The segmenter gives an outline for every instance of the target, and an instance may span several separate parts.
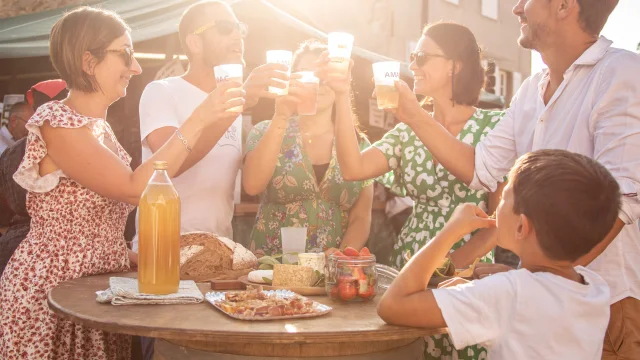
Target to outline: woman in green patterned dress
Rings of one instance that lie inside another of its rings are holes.
[[[252,195],[261,194],[261,200],[255,224],[251,234],[251,251],[261,250],[268,254],[282,252],[280,227],[308,227],[307,252],[330,252],[350,246],[359,249],[365,245],[370,231],[373,188],[372,181],[344,182],[338,166],[334,141],[334,123],[340,119],[335,119],[334,102],[336,95],[332,89],[322,84],[319,87],[316,115],[295,116],[300,91],[295,86],[297,81],[292,79],[289,94],[277,98],[273,120],[261,122],[254,127],[248,136],[243,174],[243,186],[246,192]],[[317,59],[327,47],[317,42],[305,42],[294,55],[291,67],[292,72],[315,70]],[[359,148],[366,148],[371,145],[360,131],[357,124],[351,126],[357,135]]]
[[[402,102],[395,111],[397,119],[404,120],[366,151],[361,151],[357,143],[349,121],[338,123],[337,139],[338,159],[345,179],[352,180],[372,179],[384,175],[380,180],[396,194],[411,197],[415,202],[413,212],[406,222],[394,247],[392,263],[401,269],[409,256],[415,253],[438,233],[459,204],[470,202],[476,204],[491,214],[497,206],[500,192],[493,194],[471,190],[461,181],[452,176],[430,153],[420,140],[420,131],[428,131],[418,122],[413,122],[397,114],[405,109]],[[485,76],[481,63],[480,51],[474,36],[466,27],[451,23],[439,23],[425,28],[413,54],[410,67],[415,78],[414,93],[428,97],[433,101],[433,117],[454,136],[474,147],[497,123],[501,113],[481,110],[476,108]],[[496,229],[483,229],[462,239],[455,245],[450,257],[456,268],[467,268],[477,257],[486,262],[493,262],[493,249],[496,244]],[[425,359],[476,359],[486,357],[486,349],[475,345],[456,352],[447,335],[426,338]],[[413,95],[411,101],[419,105]]]

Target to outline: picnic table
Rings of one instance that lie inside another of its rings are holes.
[[[329,314],[314,318],[264,321],[246,321],[233,319],[206,302],[190,305],[140,305],[118,306],[96,303],[96,292],[109,288],[109,278],[113,276],[136,277],[136,272],[98,275],[75,279],[61,283],[49,292],[48,299],[49,308],[59,316],[78,324],[112,332],[157,338],[155,345],[155,360],[192,359],[196,360],[207,359],[233,360],[252,359],[339,359],[348,360],[423,359],[424,336],[445,333],[446,329],[433,330],[387,325],[377,316],[376,307],[378,297],[372,302],[348,303],[335,302],[326,296],[309,297],[334,309]],[[199,287],[203,293],[210,291],[210,285],[202,282]]]

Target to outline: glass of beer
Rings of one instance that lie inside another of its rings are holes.
[[[330,61],[329,65],[330,71],[330,75],[346,77],[348,70],[354,40],[354,36],[347,33],[338,32],[328,33],[328,48]]]
[[[301,83],[299,87],[302,93],[300,97],[301,102],[297,106],[298,115],[315,115],[317,112],[317,100],[319,85],[319,79],[310,71],[304,71],[296,73],[300,76],[299,82]]]
[[[373,64],[373,69],[375,85],[375,89],[377,100],[377,105],[379,109],[389,109],[398,107],[399,98],[399,94],[395,86],[395,81],[399,79],[400,63],[396,61],[387,61],[383,62],[378,62]]]
[[[290,69],[291,64],[293,55],[291,51],[281,50],[271,50],[266,52],[267,63],[275,63],[282,64],[286,66]],[[275,87],[269,86],[269,92],[278,95],[288,95],[288,82],[286,82],[276,79],[276,81],[281,82],[286,86],[284,89]]]
[[[240,64],[225,64],[214,67],[214,73],[217,83],[220,84],[227,81],[237,81],[242,84],[243,80],[243,66]],[[227,110],[228,112],[241,113],[243,112],[243,106],[241,105]],[[231,89],[227,91],[237,90],[241,90],[239,89]]]

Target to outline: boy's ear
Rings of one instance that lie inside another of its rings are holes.
[[[534,230],[531,222],[524,214],[520,214],[519,217],[518,223],[516,227],[516,238],[519,240],[523,240],[530,236]]]

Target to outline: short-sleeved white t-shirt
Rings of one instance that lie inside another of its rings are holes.
[[[605,281],[594,272],[583,267],[575,267],[587,284],[581,284],[547,272],[530,272],[526,268],[493,275],[483,279],[454,287],[433,290],[434,296],[446,322],[453,345],[457,350],[473,344],[481,344],[487,348],[489,359],[537,359],[567,359],[600,360],[602,352],[604,338],[609,319],[609,289]]]
[[[234,191],[238,172],[241,164],[242,150],[241,128],[242,124],[240,115],[211,151],[200,161],[191,168],[171,180],[181,199],[181,232],[200,231],[212,232],[228,238],[232,238],[232,221],[234,210]],[[145,161],[151,157],[152,153],[146,141],[146,137],[155,130],[164,127],[172,127],[179,128],[208,94],[180,77],[172,77],[149,83],[143,92],[140,102],[140,130],[142,142],[142,160]],[[133,247],[137,252],[137,235]]]

